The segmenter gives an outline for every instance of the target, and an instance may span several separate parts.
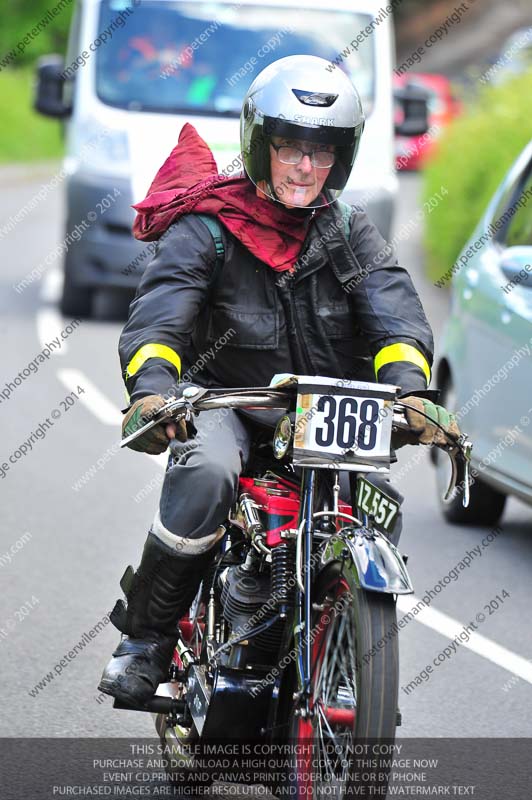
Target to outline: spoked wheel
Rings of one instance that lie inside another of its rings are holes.
[[[394,740],[397,716],[398,670],[398,648],[393,626],[396,618],[395,603],[392,597],[363,591],[352,585],[348,577],[343,575],[339,566],[321,576],[313,596],[315,612],[311,632],[312,655],[309,704],[310,714],[305,717],[297,701],[289,712],[288,727],[291,750],[298,754],[292,758],[285,784],[290,790],[277,786],[278,797],[286,794],[299,800],[305,797],[339,799],[353,794],[353,787],[367,786],[355,792],[361,797],[382,796],[388,780],[387,770],[378,755]]]

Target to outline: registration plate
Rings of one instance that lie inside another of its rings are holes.
[[[398,503],[364,478],[359,477],[357,481],[357,507],[373,518],[380,528],[390,535],[393,531],[400,507]]]
[[[294,440],[294,464],[311,467],[325,467],[346,470],[372,472],[388,472],[390,463],[390,448],[393,408],[397,387],[389,385],[299,375]]]

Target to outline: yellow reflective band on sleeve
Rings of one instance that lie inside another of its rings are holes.
[[[382,348],[375,357],[374,362],[376,376],[383,366],[393,362],[404,361],[412,363],[419,367],[425,375],[427,382],[427,386],[429,385],[431,376],[429,364],[421,352],[414,347],[408,344],[397,343]]]
[[[143,346],[138,350],[130,361],[126,368],[126,378],[132,377],[149,358],[161,358],[166,360],[176,367],[179,377],[181,373],[181,360],[179,356],[173,349],[166,345],[157,343],[150,343]]]

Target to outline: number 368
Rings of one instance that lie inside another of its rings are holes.
[[[334,396],[328,395],[321,395],[317,404],[317,410],[325,413],[324,424],[316,428],[315,438],[318,445],[324,447],[330,447],[334,442],[339,448],[348,449],[359,448],[365,451],[373,450],[377,439],[379,412],[379,403],[371,398],[360,401],[352,397],[342,397],[338,403]]]

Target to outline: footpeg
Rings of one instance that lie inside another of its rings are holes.
[[[113,704],[113,708],[118,709],[140,711],[151,713],[162,714],[169,716],[180,716],[185,713],[186,705],[185,700],[181,699],[177,699],[167,696],[155,695],[144,704],[129,704],[119,700],[115,699]]]

